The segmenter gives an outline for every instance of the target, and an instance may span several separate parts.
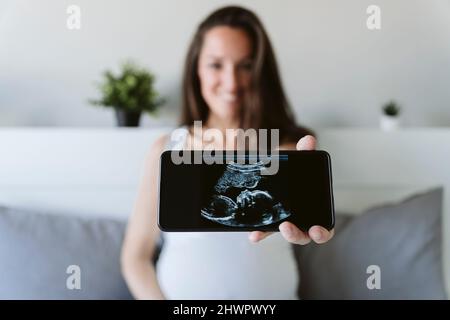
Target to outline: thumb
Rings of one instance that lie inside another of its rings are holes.
[[[316,146],[316,140],[313,136],[309,135],[307,135],[305,136],[299,140],[296,146],[296,149],[300,151],[303,150],[315,150]]]

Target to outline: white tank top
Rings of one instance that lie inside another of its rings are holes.
[[[291,244],[284,240],[280,233],[276,233],[256,244],[251,243],[248,239],[248,232],[162,232],[164,244],[156,266],[158,280],[162,291],[168,299],[256,299],[297,299],[297,290],[299,282],[299,277],[295,259]],[[188,132],[187,130],[183,140],[171,141],[167,144],[166,149],[182,149]]]

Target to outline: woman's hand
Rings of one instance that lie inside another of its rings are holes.
[[[321,244],[326,242],[332,238],[334,234],[334,229],[330,231],[320,226],[313,226],[309,229],[307,233],[302,231],[293,224],[287,221],[280,224],[279,229],[283,237],[288,241],[294,244],[298,244],[303,245],[308,244],[312,240],[317,243]],[[296,148],[298,150],[314,150],[316,146],[316,141],[313,136],[307,135],[298,141]],[[260,241],[273,233],[274,232],[267,232],[255,231],[250,233],[249,240],[255,243]]]

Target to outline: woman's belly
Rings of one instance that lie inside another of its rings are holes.
[[[283,239],[279,232],[256,244],[249,243],[247,232],[238,232],[236,233],[164,233],[164,246],[157,264],[157,276],[162,290],[168,299],[297,299],[297,290],[299,278],[296,264],[291,245]]]

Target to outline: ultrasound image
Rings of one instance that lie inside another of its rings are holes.
[[[273,177],[265,175],[261,175],[261,170],[266,165],[262,162],[250,164],[241,164],[230,162],[226,167],[226,169],[215,185],[213,194],[208,205],[201,210],[201,215],[206,218],[214,222],[229,226],[238,227],[255,227],[268,225],[283,220],[291,215],[290,210],[285,209],[281,203],[274,194],[274,186],[270,184]]]

